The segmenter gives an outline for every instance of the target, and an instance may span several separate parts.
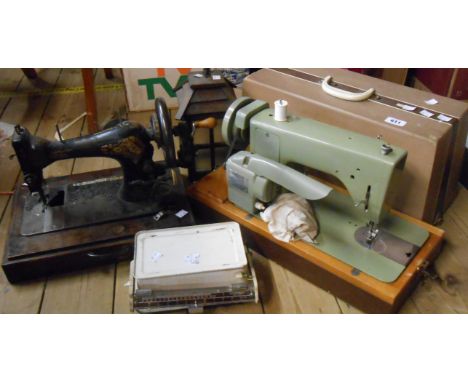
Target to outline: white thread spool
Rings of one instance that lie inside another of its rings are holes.
[[[276,121],[283,122],[287,121],[287,109],[288,103],[286,100],[280,99],[281,100],[276,100],[274,103],[274,118]]]

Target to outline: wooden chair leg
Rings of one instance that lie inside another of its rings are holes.
[[[104,68],[105,73],[105,77],[108,79],[112,79],[114,78],[113,74],[112,69],[108,68]]]
[[[89,68],[85,69],[82,69],[82,73],[83,81],[85,96],[87,116],[88,128],[88,133],[95,133],[98,131],[97,116],[97,110],[95,93],[94,80],[93,70]]]
[[[36,70],[31,68],[22,68],[23,74],[29,79],[37,79],[38,76]]]

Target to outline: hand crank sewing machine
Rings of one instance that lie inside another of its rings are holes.
[[[250,152],[239,151],[227,160],[226,169],[219,169],[191,188],[189,194],[194,200],[196,210],[223,220],[227,218],[238,221],[244,228],[244,234],[261,253],[342,298],[367,311],[393,311],[399,308],[417,278],[441,247],[443,231],[396,212],[390,212],[392,196],[399,192],[404,192],[404,185],[398,185],[398,176],[403,170],[407,152],[397,147],[391,147],[382,141],[312,120],[287,114],[284,100],[276,101],[274,111],[266,102],[243,97],[235,101],[228,109],[223,121],[222,131],[225,142],[233,148],[244,150],[250,144]],[[316,245],[303,242],[284,243],[272,238],[265,224],[257,217],[259,204],[272,203],[281,192],[293,192],[311,201],[319,224],[319,232]],[[309,176],[308,169],[313,169],[335,176],[347,190],[331,187]]]
[[[156,99],[156,113],[152,116],[149,128],[127,121],[120,121],[113,127],[92,135],[67,140],[51,141],[33,135],[25,128],[16,126],[12,142],[24,176],[24,185],[19,185],[15,193],[13,214],[4,256],[3,268],[10,282],[14,282],[61,272],[133,257],[133,235],[140,230],[184,226],[195,224],[178,171],[169,113],[163,99]],[[105,157],[114,159],[120,164],[121,168],[91,172],[44,180],[43,169],[55,161],[82,157]],[[153,162],[153,140],[163,150],[165,162]]]

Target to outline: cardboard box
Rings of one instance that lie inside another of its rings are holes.
[[[186,81],[188,73],[192,70],[199,70],[201,69],[179,68],[159,68],[155,69],[145,68],[140,68],[136,69],[123,69],[123,74],[125,86],[128,107],[129,111],[146,111],[154,109],[154,102],[155,98],[160,97],[164,98],[169,108],[177,108],[178,106],[175,90],[179,85]]]
[[[381,79],[399,84],[404,85],[406,81],[408,73],[408,68],[386,68],[382,69],[382,74],[380,77]]]
[[[245,78],[243,86],[244,94],[250,97],[267,101],[272,105],[273,101],[280,98],[285,99],[289,102],[289,112],[370,136],[379,137],[385,142],[408,150],[408,156],[402,181],[402,189],[392,207],[414,217],[430,222],[437,221],[456,196],[468,126],[468,104],[368,76],[341,69],[263,69]],[[332,76],[334,86],[339,89],[356,93],[362,92],[373,87],[375,91],[369,100],[353,102],[337,98],[322,91],[322,81],[328,74]]]

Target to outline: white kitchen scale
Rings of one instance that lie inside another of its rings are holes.
[[[141,313],[185,309],[194,312],[202,311],[204,306],[208,306],[258,301],[258,288],[254,271],[244,248],[239,223],[229,222],[166,229],[142,231],[135,235],[135,255],[130,267],[130,284],[131,304],[133,309]]]

